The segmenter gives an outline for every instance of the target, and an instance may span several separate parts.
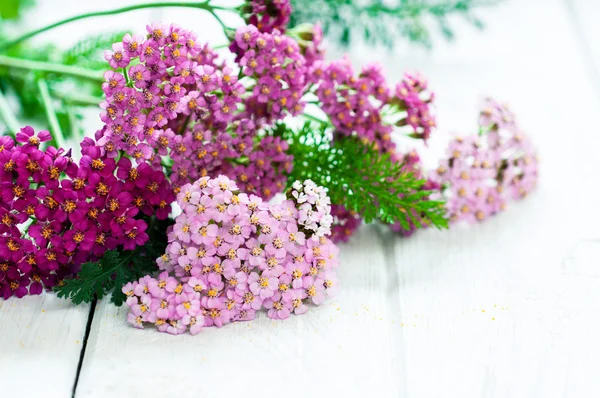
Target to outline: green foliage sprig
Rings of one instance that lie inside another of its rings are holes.
[[[120,289],[127,283],[156,272],[156,259],[164,254],[167,244],[166,229],[170,221],[158,221],[153,219],[147,231],[151,237],[144,247],[139,247],[133,251],[120,251],[112,250],[105,253],[100,261],[84,263],[76,278],[64,280],[53,289],[59,297],[69,299],[75,304],[88,303],[95,299],[100,299],[111,294],[111,302],[118,306],[122,305],[127,298]]]
[[[281,124],[276,127],[275,134],[285,137],[290,143],[290,152],[294,157],[294,168],[289,178],[289,184],[296,180],[310,179],[319,185],[327,187],[332,203],[341,205],[362,215],[366,223],[377,220],[387,223],[399,222],[404,229],[409,229],[409,219],[418,227],[430,225],[440,228],[447,228],[448,222],[442,202],[429,199],[431,192],[422,189],[425,181],[416,177],[412,172],[404,170],[401,164],[392,161],[388,153],[382,154],[373,147],[363,143],[355,137],[336,137],[332,144],[327,125],[308,122],[295,131]]]
[[[444,37],[450,40],[455,36],[449,24],[448,17],[456,14],[461,15],[477,28],[483,28],[483,23],[472,13],[473,9],[496,4],[502,0],[394,0],[390,1],[378,0],[359,1],[355,0],[292,0],[293,8],[291,26],[306,22],[314,23],[319,20],[325,33],[335,37],[343,46],[347,46],[358,39],[363,39],[370,44],[381,44],[388,47],[392,47],[399,36],[403,36],[416,43],[431,47],[432,43],[432,36],[428,27],[427,19],[432,18],[436,20]]]

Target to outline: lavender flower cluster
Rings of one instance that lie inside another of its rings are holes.
[[[249,25],[238,30],[230,48],[237,56],[244,75],[251,77],[256,81],[252,96],[249,97],[245,103],[248,108],[249,115],[258,118],[265,118],[269,121],[281,119],[288,113],[296,116],[304,110],[304,103],[301,99],[306,90],[306,72],[305,59],[302,55],[298,44],[295,40],[282,34],[277,29],[270,33],[262,33],[253,25]]]
[[[365,66],[359,75],[355,76],[352,66],[347,58],[330,63],[316,62],[311,69],[312,82],[316,87],[316,95],[322,104],[321,108],[329,117],[339,133],[345,135],[356,135],[367,142],[375,143],[381,151],[393,153],[396,147],[391,137],[394,127],[410,126],[410,136],[427,141],[436,123],[430,109],[434,96],[427,89],[427,82],[421,76],[406,74],[393,92],[388,86],[379,64]],[[384,113],[394,114],[393,120],[384,118]]]
[[[284,32],[290,19],[292,9],[290,0],[252,0],[246,4],[247,10],[244,10],[247,14],[246,20],[247,24],[256,26],[261,32],[272,33],[275,29]]]
[[[147,223],[139,217],[154,215],[160,219],[167,219],[174,196],[163,173],[155,170],[144,163],[135,168],[127,157],[119,160],[104,157],[89,138],[82,142],[82,157],[79,164],[72,160],[69,152],[49,146],[41,151],[40,144],[51,140],[51,136],[46,130],[36,134],[31,127],[24,127],[16,136],[16,142],[8,136],[0,137],[0,272],[0,292],[5,299],[11,296],[21,297],[26,294],[40,294],[44,287],[52,287],[66,276],[76,273],[83,262],[100,258],[106,251],[120,247],[128,251],[142,245],[148,240]]]
[[[254,27],[240,29],[237,34],[239,47],[239,65],[245,75],[255,80],[256,84],[253,91],[244,96],[245,88],[238,80],[237,71],[218,59],[218,54],[206,46],[200,46],[194,33],[173,25],[154,24],[147,26],[147,37],[126,35],[121,43],[115,43],[112,51],[106,51],[106,57],[113,68],[126,70],[126,76],[118,71],[107,71],[103,87],[107,100],[101,104],[104,111],[101,115],[106,127],[96,134],[96,140],[108,157],[115,157],[121,150],[137,161],[148,161],[157,171],[166,163],[171,165],[171,181],[176,189],[201,177],[222,174],[240,178],[240,182],[248,192],[259,194],[267,199],[282,191],[286,173],[291,171],[293,157],[286,153],[287,143],[276,137],[259,137],[258,132],[264,120],[283,117],[286,111],[297,113],[303,108],[300,99],[304,85],[303,59],[295,41],[278,33],[261,33]]]
[[[523,131],[519,128],[511,111],[505,106],[498,103],[492,99],[487,99],[480,116],[480,136],[458,137],[451,141],[447,149],[448,156],[440,162],[438,169],[430,177],[443,187],[443,193],[447,199],[448,214],[454,222],[466,221],[471,223],[481,221],[505,209],[508,201],[523,198],[536,187],[538,173],[538,157],[531,143]]]
[[[194,335],[204,327],[213,326],[220,327],[229,322],[251,320],[261,308],[266,308],[268,317],[275,319],[287,319],[291,313],[301,314],[307,311],[310,304],[319,305],[335,290],[338,248],[324,235],[330,235],[327,226],[330,221],[328,199],[323,194],[323,189],[310,183],[295,183],[308,188],[292,191],[298,194],[278,205],[268,205],[259,197],[239,192],[235,182],[223,175],[213,179],[205,177],[184,186],[176,199],[183,211],[177,218],[174,227],[168,231],[169,243],[165,255],[157,260],[158,267],[164,271],[157,279],[147,276],[123,288],[130,311],[127,319],[135,327],[142,328],[147,323],[153,323],[159,331],[178,335],[188,330]],[[316,207],[316,212],[306,208],[306,203]]]

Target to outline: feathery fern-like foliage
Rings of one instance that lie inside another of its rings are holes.
[[[446,213],[442,202],[429,199],[431,192],[422,189],[425,181],[418,178],[411,172],[404,170],[401,164],[392,161],[389,154],[383,154],[353,137],[337,137],[332,143],[325,126],[308,122],[295,132],[281,124],[276,127],[276,134],[287,138],[290,143],[290,152],[294,157],[294,169],[289,178],[290,183],[296,180],[310,179],[319,185],[327,187],[332,203],[341,205],[362,215],[367,223],[377,220],[387,223],[399,222],[405,229],[409,229],[409,219],[418,227],[430,225],[440,228],[447,228]]]
[[[65,280],[54,288],[58,296],[69,299],[75,304],[88,303],[95,299],[100,299],[110,294],[111,300],[115,305],[120,306],[125,302],[126,298],[121,289],[127,283],[153,273],[157,271],[156,259],[163,254],[167,245],[167,237],[165,232],[170,221],[155,221],[150,224],[148,231],[150,239],[144,246],[132,251],[120,251],[112,250],[105,253],[100,261],[84,263],[80,271],[74,279]]]
[[[411,41],[429,47],[433,44],[428,19],[435,19],[444,37],[450,40],[455,36],[449,24],[448,17],[455,14],[461,15],[476,27],[480,29],[484,25],[473,13],[474,9],[499,3],[502,0],[394,0],[390,1],[378,0],[292,0],[293,7],[292,20],[292,26],[306,22],[314,23],[319,21],[325,32],[344,46],[348,46],[352,42],[361,39],[365,40],[368,44],[381,44],[388,47],[392,47],[398,37],[406,37]]]

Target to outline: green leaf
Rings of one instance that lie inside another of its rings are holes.
[[[80,271],[75,279],[66,280],[61,284],[54,288],[57,293],[58,297],[70,299],[74,304],[88,303],[95,299],[100,299],[114,289],[114,282],[113,275],[122,267],[126,267],[131,255],[131,253],[122,260],[120,252],[115,250],[106,252],[101,260],[97,262],[90,262],[83,264]]]
[[[69,65],[77,65],[93,69],[105,69],[108,67],[103,55],[103,51],[111,48],[112,44],[121,41],[127,32],[117,32],[113,33],[104,33],[83,38],[62,54],[62,63]]]
[[[5,20],[12,20],[19,19],[21,15],[25,8],[32,6],[35,2],[32,0],[2,0],[0,3],[0,19]]]
[[[95,299],[100,299],[111,294],[111,302],[118,306],[122,305],[127,298],[122,292],[122,287],[129,282],[133,281],[157,271],[156,258],[163,254],[167,244],[167,238],[165,232],[170,222],[169,220],[161,221],[152,218],[147,231],[150,237],[149,242],[133,251],[107,251],[98,262],[90,262],[83,264],[80,271],[74,279],[65,280],[53,289],[58,296],[69,299],[75,304],[88,303]]]
[[[377,220],[387,223],[399,222],[405,229],[409,228],[409,219],[417,226],[433,225],[438,228],[446,228],[448,222],[443,202],[429,199],[431,192],[423,189],[425,182],[403,168],[402,164],[392,161],[389,154],[382,154],[373,147],[365,144],[353,137],[336,137],[332,145],[331,135],[326,125],[307,122],[298,132],[287,128],[284,136],[290,143],[289,151],[294,157],[295,167],[289,177],[289,184],[296,180],[310,179],[320,185],[327,187],[332,203],[341,205],[362,215],[367,223]]]
[[[437,20],[442,29],[443,36],[449,39],[453,38],[453,32],[444,21],[449,16],[455,14],[467,14],[473,9],[497,4],[502,0],[367,0],[363,1],[349,0],[292,0],[293,8],[290,25],[294,26],[301,23],[313,23],[320,22],[325,33],[335,38],[343,46],[347,46],[359,39],[363,39],[368,44],[382,45],[390,48],[394,46],[396,37],[403,36],[416,43],[427,47],[431,47],[431,37],[425,21],[429,19]],[[468,20],[477,27],[481,25],[477,19],[469,16]]]

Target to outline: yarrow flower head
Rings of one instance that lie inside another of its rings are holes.
[[[282,191],[285,180],[284,172],[291,170],[292,157],[285,153],[288,144],[277,137],[257,137],[263,121],[282,117],[288,112],[298,112],[304,84],[303,59],[294,40],[275,32],[261,34],[254,25],[237,31],[242,47],[239,56],[242,60],[231,65],[219,59],[218,54],[205,45],[200,45],[195,34],[178,26],[155,23],[147,27],[147,37],[126,35],[107,56],[113,67],[116,51],[129,55],[118,58],[120,67],[125,72],[106,71],[103,89],[107,100],[101,104],[105,127],[96,134],[97,143],[107,157],[116,157],[121,150],[137,163],[147,163],[155,170],[161,170],[164,165],[171,168],[170,178],[175,190],[202,177],[222,174],[234,178],[239,174],[246,179],[239,182],[248,193],[256,193],[267,199]],[[254,91],[246,93],[245,88],[238,80],[240,67],[248,80],[255,80]]]
[[[296,26],[286,32],[287,35],[294,38],[298,43],[301,52],[305,59],[307,68],[310,68],[315,62],[324,60],[325,50],[323,44],[323,32],[319,23],[313,24],[304,23]]]
[[[316,185],[312,180],[306,180],[303,182],[299,181],[295,181],[290,189],[287,193],[288,198],[294,202],[298,211],[298,225],[310,236],[314,235],[319,237],[331,235],[331,229],[333,218],[331,214],[331,205],[329,197],[327,195],[327,189]]]
[[[333,204],[331,212],[333,218],[331,230],[332,231],[331,238],[333,242],[348,242],[351,236],[355,233],[362,223],[362,217],[357,212],[347,209],[342,205]]]
[[[289,22],[292,9],[290,0],[248,0],[242,11],[246,16],[246,22],[257,27],[262,32],[270,33],[274,30],[278,30],[284,32]]]
[[[220,327],[229,322],[252,320],[260,309],[265,308],[271,319],[285,319],[293,313],[300,314],[306,311],[310,304],[319,305],[333,292],[337,281],[334,271],[338,265],[336,246],[324,236],[305,234],[307,221],[300,222],[300,209],[297,201],[288,200],[278,205],[269,205],[260,198],[240,192],[235,182],[222,175],[216,178],[203,177],[192,184],[184,184],[176,200],[183,211],[167,234],[170,242],[164,255],[157,260],[158,267],[165,271],[157,278],[145,277],[122,289],[130,298],[127,302],[130,308],[128,319],[136,328],[152,322],[159,331],[176,334],[189,330],[194,335],[207,325]],[[302,204],[316,205],[321,212],[321,217],[310,220],[322,223],[320,232],[325,232],[323,219],[329,214],[327,197],[323,195],[323,189],[307,182]]]
[[[79,163],[74,161],[69,152],[49,146],[42,150],[40,144],[52,138],[46,130],[36,134],[31,127],[24,127],[16,136],[16,143],[9,137],[0,137],[0,261],[0,292],[5,299],[11,296],[21,297],[25,294],[40,294],[44,287],[51,288],[65,277],[76,273],[82,263],[100,258],[105,252],[121,246],[128,251],[148,241],[147,224],[141,217],[154,215],[161,220],[167,217],[174,196],[164,174],[153,170],[145,163],[136,167],[125,157],[118,162],[102,154],[89,138],[82,142],[82,157]]]
[[[257,82],[250,97],[245,100],[248,115],[258,119],[276,120],[281,119],[287,114],[297,115],[303,111],[305,104],[301,99],[305,92],[307,83],[307,73],[306,60],[302,55],[297,42],[291,38],[282,34],[277,30],[270,33],[261,33],[255,25],[250,25],[238,29],[230,48],[236,54],[244,75],[252,78]]]
[[[408,136],[427,141],[436,122],[430,109],[435,96],[427,90],[427,82],[420,76],[407,74],[402,81],[398,83],[394,92],[389,88],[379,65],[369,65],[363,68],[360,74],[356,76],[348,59],[328,63],[321,61],[314,62],[308,75],[316,87],[316,94],[322,104],[321,108],[328,116],[339,134],[347,136],[356,135],[365,143],[373,143],[382,152],[395,153],[396,145],[392,139],[393,127],[408,128]]]
[[[536,186],[538,173],[537,165],[538,161],[536,152],[528,138],[516,123],[512,113],[507,107],[487,98],[480,116],[480,135],[454,138],[449,144],[446,158],[442,160],[436,171],[432,173],[431,178],[442,186],[444,195],[447,199],[448,214],[455,223],[461,221],[474,222],[482,221],[506,208],[507,202],[512,199],[520,199],[528,195]]]

